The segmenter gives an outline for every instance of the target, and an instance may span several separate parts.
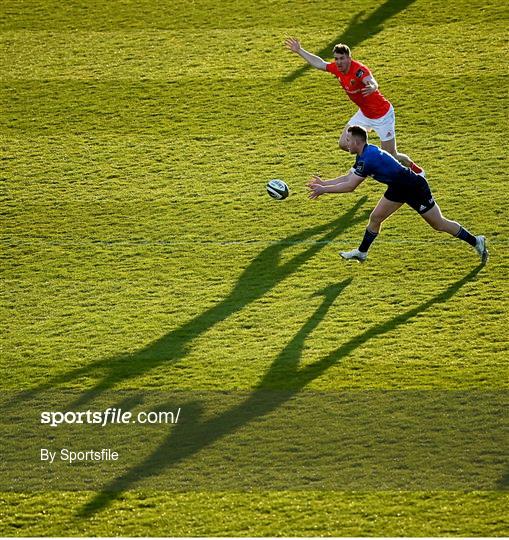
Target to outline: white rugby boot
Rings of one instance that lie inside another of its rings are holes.
[[[476,238],[476,242],[475,249],[476,251],[479,255],[483,264],[487,262],[489,255],[488,251],[486,247],[486,240],[485,236],[481,235],[474,237]]]
[[[367,257],[367,252],[362,252],[357,249],[354,249],[348,252],[340,252],[340,256],[344,259],[349,260],[355,260],[361,263],[365,261]]]

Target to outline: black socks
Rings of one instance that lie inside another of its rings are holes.
[[[458,238],[465,241],[471,245],[471,246],[475,247],[477,242],[476,238],[469,232],[460,225],[460,229],[456,236]]]
[[[367,252],[370,246],[377,236],[378,234],[371,231],[367,228],[366,228],[365,232],[364,237],[358,249],[362,252]]]

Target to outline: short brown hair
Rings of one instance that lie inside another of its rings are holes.
[[[340,43],[334,46],[333,50],[333,54],[344,54],[348,56],[349,57],[351,56],[351,52],[349,46],[344,44]]]
[[[350,126],[347,130],[351,135],[360,139],[364,142],[367,142],[368,136],[366,129],[360,126],[356,125],[352,126]]]

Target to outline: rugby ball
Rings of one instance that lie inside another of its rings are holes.
[[[281,180],[277,179],[273,179],[268,182],[267,187],[267,193],[273,198],[278,200],[282,200],[288,197],[289,191],[287,184]]]

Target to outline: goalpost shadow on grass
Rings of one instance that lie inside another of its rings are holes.
[[[187,355],[194,341],[217,324],[243,309],[263,296],[323,249],[330,242],[353,226],[366,220],[369,212],[358,213],[368,197],[364,196],[360,199],[342,216],[330,222],[312,227],[289,236],[282,240],[271,244],[260,252],[243,271],[232,290],[224,299],[169,333],[134,353],[105,358],[56,376],[34,388],[18,393],[5,405],[8,407],[34,397],[43,392],[87,376],[98,380],[90,389],[82,393],[78,399],[67,405],[71,407],[80,406],[120,383],[135,379],[162,365],[172,365],[181,360]],[[318,235],[322,235],[306,249],[282,264],[281,255],[286,248],[297,243],[303,243]]]
[[[330,307],[338,296],[351,282],[352,278],[326,288],[315,294],[324,296],[323,301],[294,337],[276,358],[263,378],[245,401],[216,417],[209,420],[201,420],[203,404],[198,400],[184,404],[187,418],[186,422],[173,427],[167,438],[144,461],[113,481],[79,510],[76,515],[78,519],[87,518],[108,506],[123,492],[135,485],[138,480],[153,476],[191,457],[224,436],[234,433],[246,424],[275,410],[299,392],[333,365],[341,361],[356,349],[375,337],[380,336],[397,328],[437,304],[445,302],[455,295],[464,285],[474,279],[484,265],[481,264],[439,294],[411,309],[380,324],[375,325],[344,343],[315,363],[298,369],[306,339],[325,317]],[[267,390],[281,390],[271,394],[271,400],[267,399]],[[169,403],[162,406],[173,406]]]
[[[315,54],[323,58],[331,57],[333,47],[338,43],[345,43],[352,49],[367,39],[374,36],[383,30],[383,23],[405,9],[416,0],[388,0],[365,18],[363,18],[364,12],[357,13],[351,19],[347,28],[335,40],[330,42]],[[283,77],[283,82],[292,82],[304,74],[311,66],[305,64],[290,74]]]

